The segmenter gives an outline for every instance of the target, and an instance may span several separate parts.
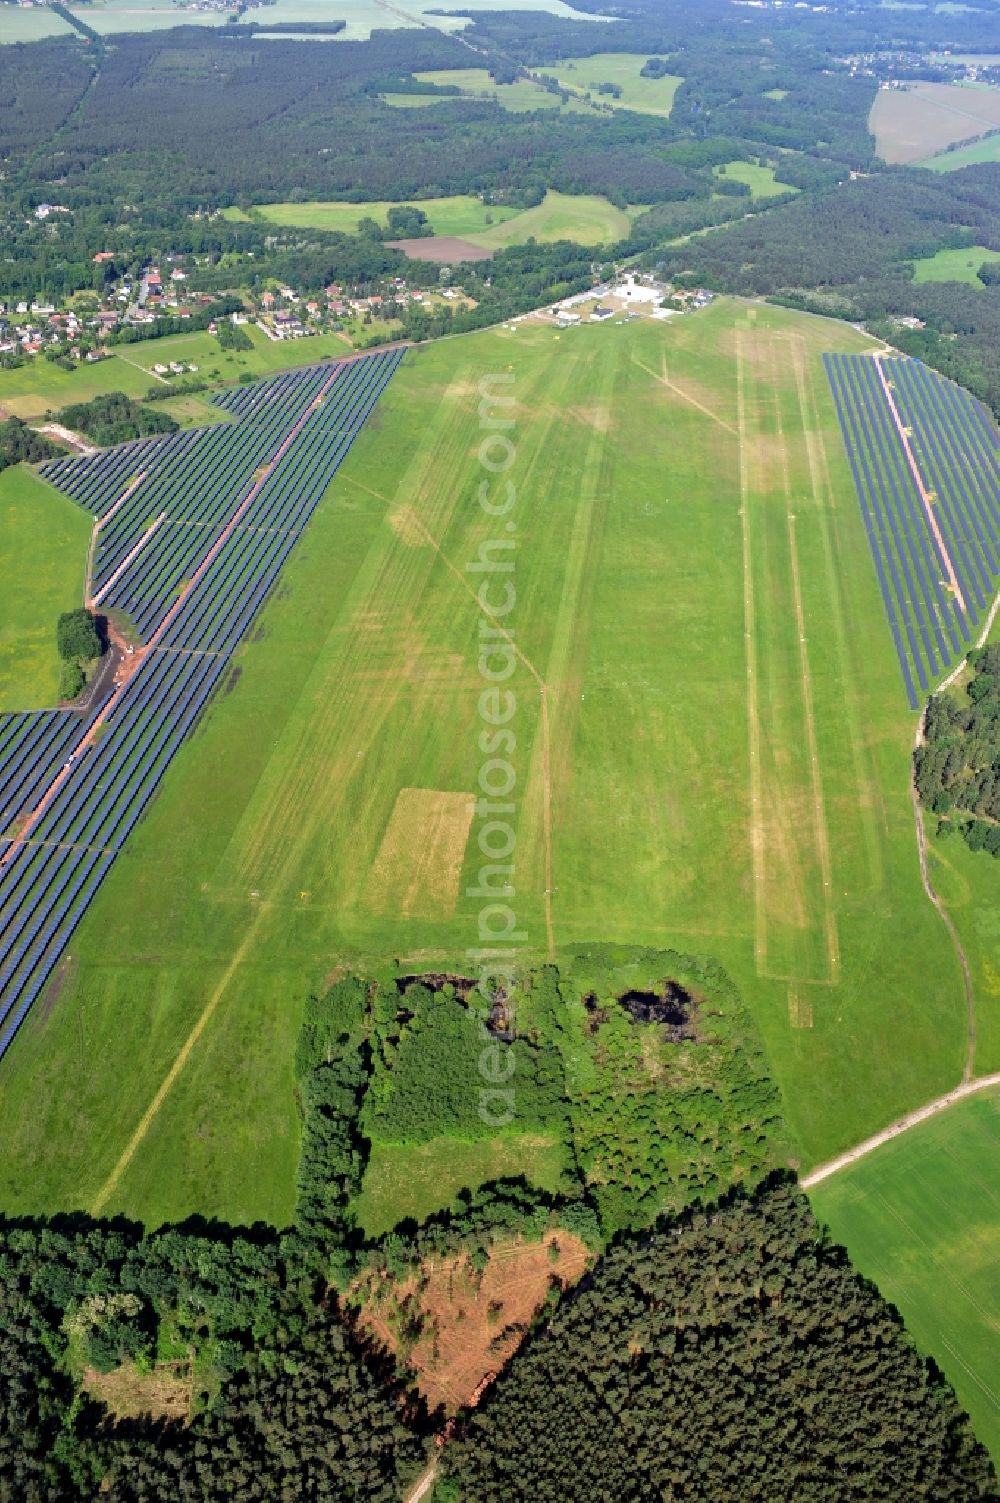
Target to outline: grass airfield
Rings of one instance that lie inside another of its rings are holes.
[[[954,1084],[962,1068],[965,1018],[956,959],[920,888],[907,780],[912,731],[820,355],[866,344],[845,325],[723,299],[694,317],[557,331],[538,322],[439,342],[410,354],[315,516],[221,697],[170,769],[161,793],[74,939],[55,985],[30,1015],[0,1077],[0,1126],[8,1146],[0,1176],[0,1205],[9,1212],[85,1207],[157,1222],[199,1212],[241,1222],[288,1219],[298,1151],[292,1064],[303,996],[347,961],[461,965],[478,940],[475,830],[464,844],[454,828],[477,784],[479,608],[466,566],[497,529],[477,505],[480,380],[514,376],[517,699],[516,915],[532,955],[599,937],[714,954],[730,969],[759,1023],[803,1164],[823,1159]]]

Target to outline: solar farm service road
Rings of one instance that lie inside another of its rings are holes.
[[[129,672],[85,720],[70,711],[0,717],[0,832],[0,939],[0,1056],[7,1047],[185,736],[190,732],[280,572],[283,563],[398,363],[402,350],[296,371],[226,393],[218,400],[238,422],[49,464],[46,477],[96,514],[90,597],[127,612],[148,640],[129,663]]]

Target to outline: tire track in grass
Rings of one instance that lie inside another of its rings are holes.
[[[839,979],[840,963],[838,932],[832,894],[832,859],[816,730],[811,671],[801,586],[796,529],[796,514],[791,511],[792,502],[789,457],[781,411],[777,362],[780,344],[772,338],[770,348],[777,429],[781,452],[781,464],[788,537],[792,593],[799,658],[803,717],[809,766],[814,837],[822,884],[820,896],[824,913],[825,952],[828,965],[828,984],[835,985]],[[800,416],[804,428],[804,416],[800,406]]]
[[[750,784],[750,836],[754,898],[754,958],[758,974],[763,974],[767,959],[763,817],[761,778],[761,740],[759,710],[757,695],[757,665],[755,608],[749,518],[750,495],[747,442],[744,347],[743,331],[736,328],[735,337],[741,542],[742,550],[746,671],[746,703]]]
[[[90,1207],[90,1214],[96,1218],[101,1214],[132,1161],[182,1070],[215,1012],[233,977],[255,939],[265,909],[261,908],[252,921],[240,945],[231,958],[228,965],[187,1037],[129,1141]]]

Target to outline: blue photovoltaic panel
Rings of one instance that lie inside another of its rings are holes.
[[[228,393],[218,401],[237,418],[233,423],[44,466],[45,476],[101,518],[119,505],[99,535],[94,586],[115,579],[101,605],[125,609],[153,645],[125,686],[86,720],[68,711],[0,718],[0,1056],[5,1051],[183,740],[199,717],[274,583],[287,556],[403,355],[400,350],[296,371]],[[166,517],[126,568],[120,569],[155,516]],[[100,736],[80,747],[95,714],[102,716]],[[23,840],[16,839],[26,817],[32,821]]]

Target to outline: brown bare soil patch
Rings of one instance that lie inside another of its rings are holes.
[[[470,241],[456,237],[440,236],[430,236],[386,242],[392,248],[399,249],[412,259],[432,262],[449,263],[477,261],[491,259],[493,252]]]
[[[869,116],[869,128],[875,136],[877,153],[888,163],[903,164],[921,160],[957,142],[977,138],[1000,126],[1000,91],[968,88],[957,85],[922,82],[915,87],[902,90],[879,90]]]
[[[589,427],[599,432],[608,432],[611,427],[611,413],[608,407],[597,405],[580,405],[569,408],[570,415]]]
[[[475,1270],[464,1253],[423,1264],[420,1275],[398,1285],[387,1275],[371,1276],[363,1291],[365,1304],[360,1324],[397,1355],[406,1355],[419,1390],[431,1407],[443,1406],[448,1412],[475,1403],[518,1348],[530,1324],[554,1286],[566,1288],[583,1276],[591,1258],[585,1244],[562,1230],[547,1233],[542,1242],[501,1244],[492,1249],[483,1272]]]
[[[84,1370],[83,1386],[92,1397],[103,1402],[118,1419],[138,1418],[144,1415],[165,1419],[186,1419],[189,1415],[192,1396],[192,1376],[189,1362],[182,1361],[156,1365],[149,1374],[140,1373],[134,1364],[126,1364],[108,1373],[101,1373],[89,1367]]]
[[[374,912],[423,917],[448,916],[454,912],[465,849],[473,815],[474,796],[466,793],[404,787],[399,793],[366,884],[366,901]]]

